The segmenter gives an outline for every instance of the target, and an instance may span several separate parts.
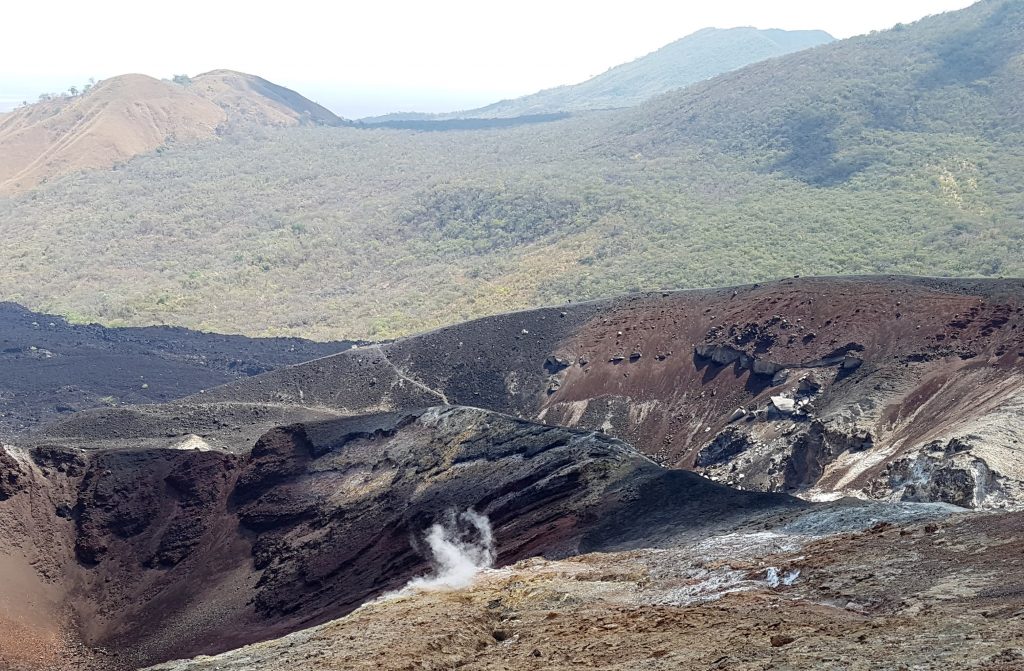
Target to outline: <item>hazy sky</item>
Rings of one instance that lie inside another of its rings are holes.
[[[760,28],[823,29],[838,37],[848,37],[972,4],[970,0],[774,0],[655,1],[651,0],[518,0],[502,3],[457,0],[369,2],[278,2],[274,3],[180,0],[170,3],[110,0],[55,0],[5,3],[0,39],[0,111],[24,99],[35,100],[39,93],[128,72],[140,72],[160,77],[225,68],[250,72],[295,89],[349,118],[399,110],[442,111],[467,108],[565,83],[577,82],[647,53],[703,27],[755,26]]]

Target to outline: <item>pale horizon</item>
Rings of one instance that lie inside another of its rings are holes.
[[[349,119],[392,112],[442,112],[467,109],[561,85],[578,83],[706,27],[728,28],[746,26],[792,30],[823,30],[840,39],[972,5],[965,0],[913,0],[897,3],[868,0],[855,6],[797,0],[767,4],[748,0],[724,0],[711,6],[690,7],[647,0],[636,1],[629,9],[612,2],[518,3],[513,11],[457,0],[429,4],[396,1],[385,14],[372,7],[327,5],[289,15],[252,12],[252,4],[180,2],[172,14],[151,12],[134,3],[112,0],[95,10],[70,2],[13,6],[6,12],[18,28],[0,44],[0,112],[12,109],[23,101],[34,102],[41,93],[57,93],[89,81],[134,72],[161,78],[225,68],[243,71],[291,88]]]

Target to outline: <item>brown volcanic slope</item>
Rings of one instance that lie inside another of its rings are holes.
[[[338,124],[343,122],[330,112],[294,92],[251,75],[221,70],[197,76],[190,85],[181,85],[139,74],[128,74],[104,80],[83,95],[40,102],[0,116],[0,194],[28,189],[49,178],[81,170],[106,168],[171,142],[187,142],[213,139],[225,125],[253,124],[276,126],[304,124]]]
[[[253,75],[224,69],[200,74],[193,78],[188,88],[190,92],[210,100],[226,111],[229,118],[236,122],[246,121],[265,126],[320,125],[339,125],[344,121],[327,109],[307,99],[296,92]]]
[[[649,294],[486,318],[377,347],[361,348],[210,391],[204,399],[312,405],[350,412],[443,402],[478,406],[559,425],[602,430],[626,440],[666,465],[698,469],[743,487],[801,492],[825,497],[843,493],[990,507],[1022,501],[1024,416],[1024,283],[1019,280],[951,280],[908,278],[811,278],[726,289]]]

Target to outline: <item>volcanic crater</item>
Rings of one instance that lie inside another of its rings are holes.
[[[673,550],[731,533],[778,533],[794,525],[852,515],[865,520],[858,529],[918,505],[940,517],[965,508],[996,511],[1020,506],[1021,470],[1024,284],[1019,281],[962,281],[897,278],[803,278],[731,289],[665,292],[495,316],[390,343],[360,346],[158,404],[82,410],[31,432],[9,433],[0,449],[0,658],[13,669],[70,668],[131,669],[179,658],[218,653],[336,620],[430,570],[422,534],[451,511],[476,510],[493,525],[499,567],[538,557],[557,562],[585,553]]]

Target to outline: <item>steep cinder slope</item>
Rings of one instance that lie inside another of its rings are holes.
[[[1019,404],[1024,383],[1024,280],[956,280],[879,278],[811,278],[725,289],[657,293],[486,318],[376,347],[362,348],[212,390],[203,400],[314,404],[347,412],[439,402],[474,405],[561,425],[599,429],[627,440],[663,463],[697,469],[746,487],[804,492],[812,496],[857,495],[915,500],[941,500],[972,507],[1022,503],[1024,418]]]

